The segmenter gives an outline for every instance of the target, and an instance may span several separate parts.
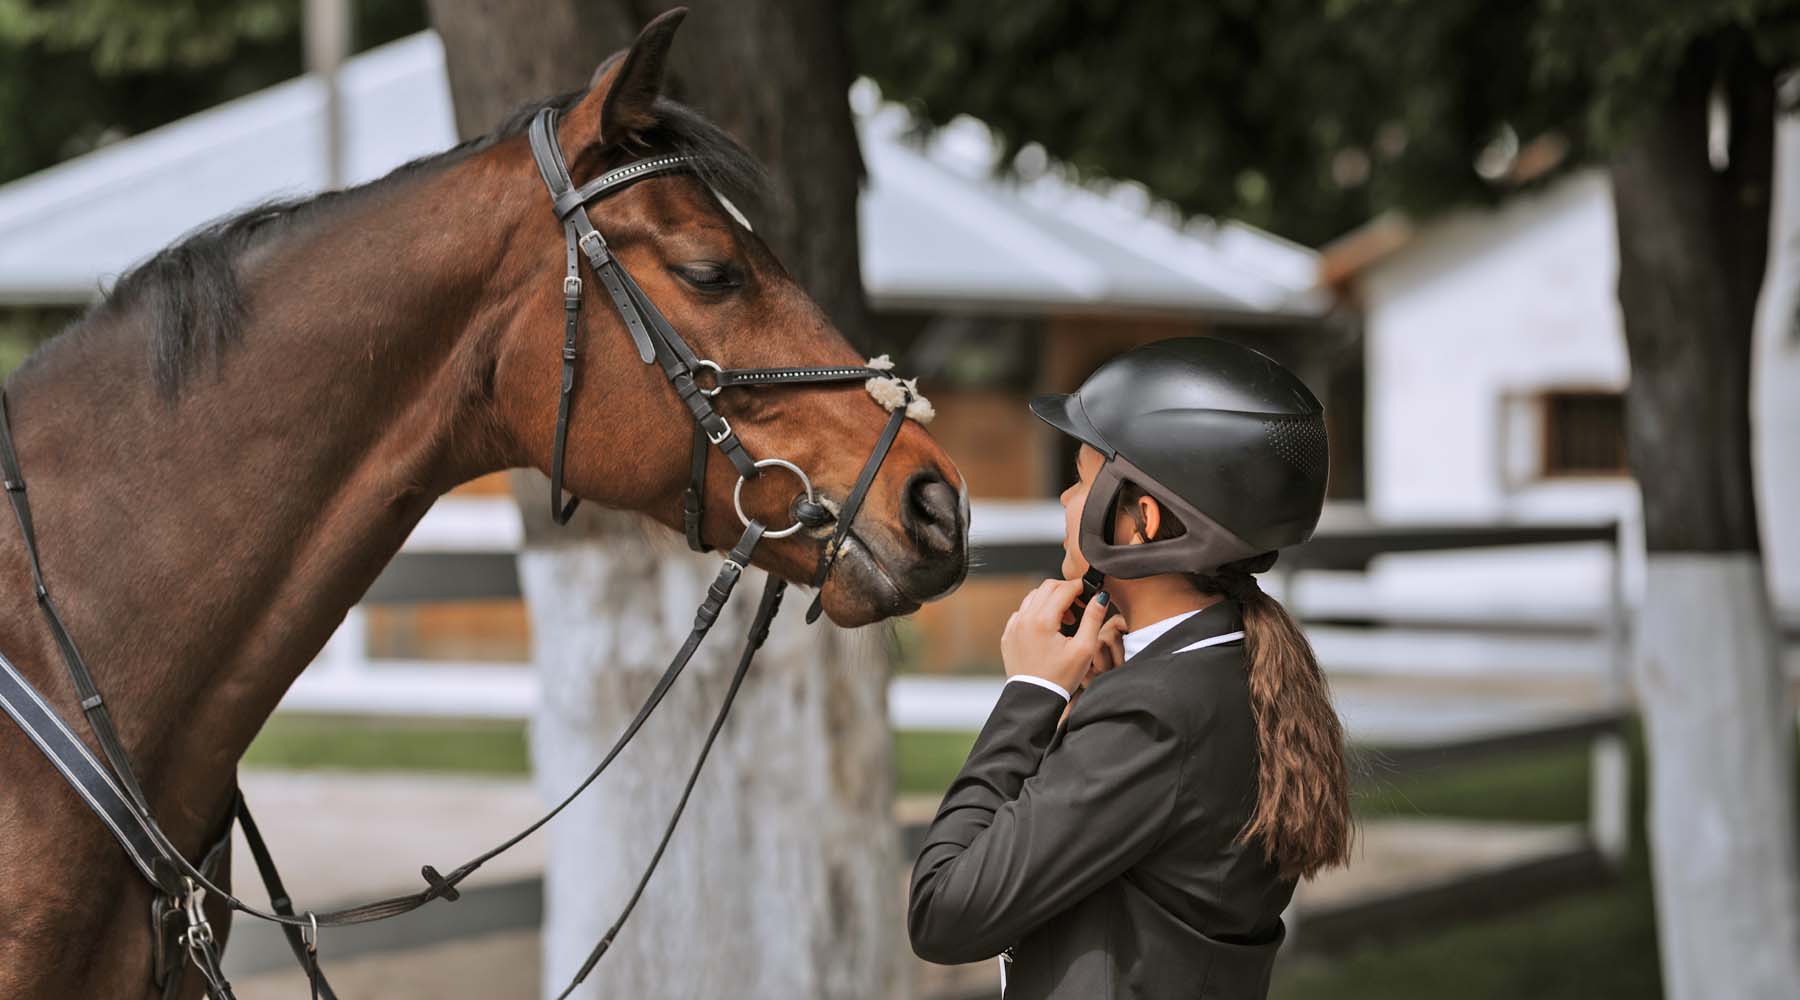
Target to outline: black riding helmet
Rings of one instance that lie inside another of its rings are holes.
[[[1305,541],[1313,534],[1322,510],[1329,464],[1322,406],[1310,390],[1287,369],[1254,350],[1212,338],[1179,338],[1138,347],[1102,365],[1075,393],[1039,396],[1029,404],[1039,418],[1100,452],[1107,459],[1092,485],[1079,526],[1079,547],[1093,569],[1113,577],[1134,578],[1169,572],[1205,573],[1230,563]],[[1136,545],[1115,545],[1110,533],[1119,490],[1127,480],[1145,491],[1185,527],[1185,534]]]

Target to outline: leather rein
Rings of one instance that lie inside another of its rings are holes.
[[[235,792],[223,833],[195,865],[174,845],[157,822],[102,696],[57,608],[43,574],[27,493],[13,440],[5,395],[0,391],[0,473],[26,549],[37,601],[104,760],[97,758],[5,656],[0,654],[0,707],[17,723],[114,835],[139,873],[153,886],[153,977],[165,997],[178,996],[184,966],[164,942],[172,940],[206,982],[212,1000],[233,998],[202,903],[210,893],[228,908],[280,926],[310,983],[313,1000],[337,998],[318,965],[319,930],[384,920],[410,912],[435,899],[457,900],[461,881],[550,822],[599,778],[655,711],[710,631],[762,539],[787,537],[804,528],[822,529],[835,518],[800,467],[780,458],[753,459],[712,400],[725,391],[751,387],[891,382],[898,388],[888,421],[841,507],[811,584],[821,589],[857,515],[915,400],[910,384],[883,367],[859,366],[730,369],[698,356],[638,286],[589,217],[586,207],[645,177],[695,169],[685,155],[660,155],[634,161],[576,187],[555,136],[556,109],[539,111],[528,129],[530,148],[566,237],[566,272],[561,282],[565,316],[562,375],[551,461],[551,512],[556,524],[566,523],[580,501],[563,495],[563,469],[571,403],[578,376],[584,256],[646,364],[657,363],[696,425],[689,482],[684,498],[684,528],[690,548],[711,551],[701,535],[707,456],[717,448],[739,473],[732,500],[743,529],[697,609],[691,631],[633,717],[590,773],[544,815],[501,843],[443,874],[428,864],[421,869],[425,889],[334,911],[295,911],[241,793]],[[747,632],[733,676],[653,855],[617,919],[600,939],[558,999],[567,997],[597,965],[633,911],[661,859],[757,651],[766,640],[788,584],[770,574]],[[797,477],[803,489],[790,508],[794,523],[773,532],[743,511],[742,485],[777,467]],[[272,902],[266,911],[222,889],[217,871],[234,818],[242,828]],[[816,597],[805,620],[815,622],[822,607]]]

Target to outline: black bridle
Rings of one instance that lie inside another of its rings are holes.
[[[654,156],[618,167],[578,187],[574,185],[555,137],[556,110],[547,107],[539,112],[529,126],[530,149],[565,234],[563,370],[551,460],[551,514],[557,524],[566,523],[580,501],[576,498],[563,499],[563,469],[571,402],[578,375],[580,316],[584,290],[580,261],[583,256],[605,290],[645,364],[657,363],[694,420],[693,462],[684,504],[684,528],[691,548],[704,552],[710,548],[699,535],[704,513],[704,479],[709,448],[716,448],[732,463],[742,481],[755,477],[771,462],[752,459],[728,421],[711,403],[725,389],[752,386],[865,382],[888,373],[861,365],[808,368],[727,369],[712,361],[700,358],[647,297],[590,219],[585,208],[635,182],[666,173],[692,170],[689,158],[679,155]],[[829,520],[829,513],[817,504],[806,476],[787,463],[778,463],[797,474],[808,488],[804,499],[813,503],[795,523],[815,528]],[[879,443],[870,461],[878,467],[887,447]],[[711,372],[712,387],[701,386],[702,372]],[[855,513],[845,508],[845,521]],[[785,537],[779,531],[766,537]]]
[[[597,765],[566,797],[519,833],[443,875],[429,864],[420,871],[428,886],[418,892],[329,912],[296,912],[242,796],[236,792],[223,834],[195,865],[176,848],[155,819],[99,689],[61,618],[43,574],[25,484],[15,449],[4,393],[0,393],[0,472],[26,548],[36,597],[105,761],[96,758],[8,659],[0,654],[0,707],[17,723],[113,833],[153,890],[154,976],[167,998],[180,992],[180,957],[166,955],[167,931],[206,981],[212,1000],[230,1000],[232,995],[202,903],[207,894],[215,895],[231,909],[281,926],[315,996],[336,999],[316,960],[319,930],[398,917],[438,898],[457,900],[459,884],[490,860],[530,836],[566,808],[604,772],[656,709],[707,636],[761,541],[836,522],[811,582],[822,588],[875,477],[905,422],[912,397],[906,382],[870,457],[834,516],[802,469],[780,458],[753,459],[711,400],[728,389],[756,386],[847,384],[894,378],[886,369],[861,366],[731,369],[698,357],[637,285],[588,216],[586,206],[640,179],[694,168],[686,156],[666,155],[637,160],[576,187],[555,137],[556,111],[540,110],[529,129],[529,145],[567,239],[567,270],[562,282],[565,317],[562,376],[551,460],[551,513],[557,524],[567,523],[579,500],[563,496],[563,472],[570,407],[578,376],[583,255],[607,292],[643,363],[657,363],[696,424],[690,478],[684,501],[684,534],[696,552],[711,549],[702,537],[707,456],[716,447],[739,473],[732,501],[744,528],[696,612],[691,631],[639,709]],[[641,897],[680,820],[696,781],[781,603],[787,582],[770,574],[748,631],[732,679],[656,849],[624,908],[559,997],[571,993],[599,962]],[[791,507],[792,525],[773,532],[743,511],[742,486],[772,466],[797,476],[803,489]],[[272,901],[268,911],[249,904],[220,887],[215,869],[234,818],[241,826]],[[816,598],[806,621],[816,621],[821,605]],[[712,386],[700,385],[701,372],[710,372]]]

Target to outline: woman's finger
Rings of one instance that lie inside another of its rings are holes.
[[[1040,585],[1027,591],[1022,598],[1018,610],[1019,615],[1029,615],[1033,612],[1041,587]]]
[[[1041,596],[1033,614],[1042,622],[1053,627],[1060,627],[1062,620],[1081,591],[1081,580],[1049,580],[1039,588]]]
[[[1122,620],[1116,617],[1108,620],[1101,630],[1101,644],[1105,653],[1103,671],[1112,669],[1124,663],[1124,654],[1122,636],[1125,630],[1122,626],[1114,627]]]
[[[1079,625],[1073,640],[1086,654],[1084,658],[1090,659],[1099,645],[1099,637],[1101,629],[1106,620],[1107,607],[1110,602],[1109,596],[1105,591],[1101,591],[1086,605],[1081,614]],[[1080,581],[1069,581],[1078,587]]]

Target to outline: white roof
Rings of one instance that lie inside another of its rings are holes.
[[[1315,288],[1316,254],[1258,230],[1234,223],[1182,226],[1132,184],[1103,191],[1076,186],[1050,173],[1023,184],[996,179],[991,169],[997,145],[978,121],[958,120],[927,143],[914,142],[907,112],[879,101],[871,84],[861,83],[853,95],[869,181],[860,203],[862,266],[867,291],[876,306],[1026,311],[1142,309],[1174,313],[1316,317],[1327,305]],[[268,199],[313,193],[326,186],[324,84],[305,76],[119,142],[0,187],[0,303],[83,302],[119,274],[196,226]],[[345,183],[365,183],[409,160],[455,145],[456,138],[440,40],[427,31],[350,58],[340,72]]]

